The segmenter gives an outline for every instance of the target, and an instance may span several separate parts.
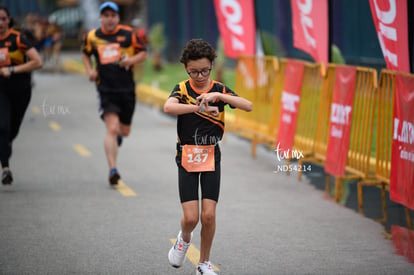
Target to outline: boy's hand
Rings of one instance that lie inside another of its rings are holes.
[[[205,112],[206,112],[211,115],[217,117],[218,117],[219,113],[219,110],[217,106],[208,106],[205,108]]]
[[[214,92],[212,93],[206,93],[201,95],[197,97],[197,104],[200,105],[204,104],[208,105],[209,102],[215,102],[219,101],[219,99],[220,93]]]

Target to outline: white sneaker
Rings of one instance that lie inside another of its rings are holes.
[[[184,262],[186,257],[186,253],[190,244],[191,240],[188,243],[184,241],[181,237],[181,230],[178,234],[177,239],[175,243],[171,249],[169,251],[168,256],[169,262],[173,267],[177,268],[181,267]],[[193,234],[192,232],[191,234],[191,238],[192,238]]]
[[[207,261],[203,263],[199,263],[198,265],[196,274],[199,275],[217,275],[217,273],[215,273],[213,266],[212,266],[210,261]]]

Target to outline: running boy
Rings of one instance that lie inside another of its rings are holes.
[[[100,15],[101,27],[90,31],[85,39],[82,49],[82,58],[90,81],[96,81],[100,104],[100,114],[106,125],[106,133],[104,143],[105,150],[109,168],[109,181],[111,185],[117,185],[120,175],[116,167],[116,161],[118,149],[121,144],[123,136],[128,136],[130,132],[132,119],[135,107],[135,84],[133,78],[133,65],[144,61],[147,55],[144,47],[131,27],[120,25],[119,8],[114,2],[108,1],[100,5]],[[94,55],[97,65],[95,70],[92,65],[91,55]]]
[[[227,103],[233,108],[239,108],[246,111],[252,111],[252,103],[245,99],[238,96],[228,87],[210,78],[210,74],[216,54],[211,45],[201,39],[192,39],[185,45],[180,61],[191,78],[181,82],[175,86],[164,106],[164,113],[177,115],[177,132],[178,136],[176,162],[178,167],[178,180],[179,192],[183,213],[181,221],[181,229],[177,237],[177,241],[168,253],[168,258],[171,265],[178,268],[183,264],[192,236],[192,232],[201,219],[201,238],[199,263],[197,269],[197,274],[215,274],[210,261],[210,252],[215,231],[216,211],[216,206],[219,197],[220,181],[220,163],[221,155],[218,142],[222,139],[224,128],[224,108]],[[201,218],[200,220],[198,189],[201,184],[202,199],[201,204]]]

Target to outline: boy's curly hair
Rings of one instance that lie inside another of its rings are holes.
[[[213,47],[207,42],[202,39],[191,39],[186,45],[183,50],[180,60],[180,62],[184,64],[185,66],[190,61],[199,60],[197,59],[207,58],[212,63],[217,56],[215,51]]]

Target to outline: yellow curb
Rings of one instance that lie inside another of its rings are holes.
[[[146,104],[157,108],[161,110],[162,110],[163,106],[169,95],[167,92],[150,86],[151,85],[143,84],[139,84],[136,86],[136,90],[137,100]]]
[[[82,63],[78,61],[74,60],[64,60],[62,63],[62,67],[64,71],[69,72],[75,73],[84,74],[86,73],[85,69]]]

